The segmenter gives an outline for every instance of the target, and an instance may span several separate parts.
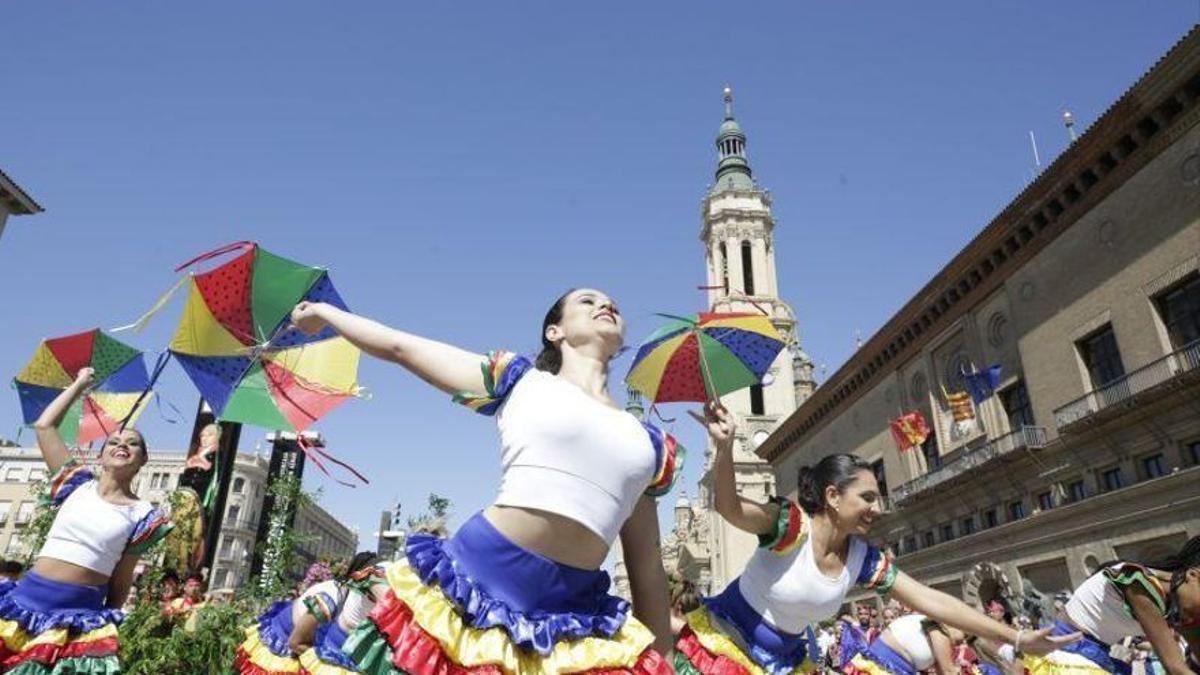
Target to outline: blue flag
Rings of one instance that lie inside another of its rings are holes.
[[[1001,364],[996,364],[980,371],[963,375],[965,386],[976,405],[982,403],[993,395],[1001,380]]]

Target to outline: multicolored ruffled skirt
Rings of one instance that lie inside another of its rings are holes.
[[[15,675],[42,675],[52,673],[69,673],[83,675],[113,675],[120,672],[117,627],[124,617],[123,612],[105,607],[108,586],[78,585],[49,579],[29,571],[21,580],[0,582],[0,673]]]
[[[720,595],[704,599],[701,606],[687,615],[687,625],[677,639],[674,663],[675,671],[681,675],[778,675],[816,671],[815,659],[819,652],[811,627],[799,636],[784,632],[771,625],[746,602],[735,579]]]
[[[1110,646],[1085,633],[1081,639],[1043,656],[1024,655],[1021,659],[1028,675],[1098,675],[1110,673],[1117,673],[1121,675],[1131,675],[1132,669],[1130,664],[1110,656]],[[1078,632],[1074,627],[1061,621],[1057,621],[1052,632],[1052,636],[1068,635]]]
[[[916,675],[916,670],[909,660],[878,638],[869,644],[861,630],[843,622],[841,626],[841,635],[838,662],[840,671],[845,675]]]
[[[356,664],[343,652],[342,648],[348,637],[346,633],[338,624],[335,618],[332,622],[323,624],[318,631],[314,646],[301,654],[299,661],[301,668],[301,675],[351,675],[360,672]]]
[[[387,581],[390,589],[359,628],[352,632],[343,649],[369,675],[409,675],[601,673],[649,675],[669,675],[669,663],[652,649],[654,634],[629,614],[629,603],[608,593],[610,581],[606,572],[569,567],[523,549],[500,534],[481,514],[474,515],[449,541],[420,533],[408,537],[405,560],[387,565]]]
[[[234,668],[241,675],[295,675],[300,672],[300,661],[293,655],[289,643],[293,625],[292,611],[293,601],[283,600],[274,603],[260,616],[256,624],[246,629],[246,638],[237,649]]]

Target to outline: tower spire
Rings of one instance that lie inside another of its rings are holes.
[[[719,159],[715,183],[712,189],[712,194],[734,190],[753,190],[755,187],[750,166],[745,153],[746,137],[733,115],[733,97],[731,87],[725,86],[724,93],[725,114],[716,141]]]

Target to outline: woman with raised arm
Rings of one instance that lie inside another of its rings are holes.
[[[68,410],[94,383],[94,369],[82,368],[71,385],[49,404],[34,425],[38,444],[50,470],[49,493],[45,507],[57,509],[54,521],[31,570],[19,581],[0,584],[0,673],[60,673],[110,675],[119,672],[117,629],[139,556],[172,529],[165,513],[137,497],[130,485],[148,458],[145,438],[132,427],[110,434],[101,450],[98,474],[73,457],[57,429]]]
[[[496,502],[465,522],[448,541],[421,533],[408,536],[404,560],[387,566],[388,592],[344,647],[365,673],[425,675],[476,668],[525,673],[567,673],[594,670],[641,673],[667,673],[671,638],[667,586],[659,548],[659,531],[654,498],[670,489],[683,455],[671,437],[620,409],[607,392],[609,363],[623,345],[624,322],[614,302],[600,290],[575,289],[558,298],[546,315],[541,328],[542,351],[535,361],[503,351],[484,356],[394,329],[324,304],[300,303],[293,312],[293,322],[308,334],[330,328],[370,354],[398,364],[477,412],[496,416],[500,435],[502,477]],[[620,536],[633,595],[633,616],[627,602],[608,593],[610,578],[600,568],[616,537]]]
[[[1178,553],[1161,560],[1140,562],[1119,560],[1103,564],[1073,592],[1054,628],[1054,634],[1082,631],[1084,639],[1045,656],[1027,656],[1022,659],[1025,670],[1033,675],[1081,675],[1106,672],[1128,674],[1133,672],[1129,663],[1115,659],[1110,654],[1111,647],[1128,637],[1145,636],[1153,647],[1163,667],[1169,675],[1200,673],[1200,535],[1187,541]],[[1187,651],[1180,648],[1180,638],[1187,644]]]
[[[726,410],[717,402],[707,404],[703,420],[715,445],[713,488],[716,511],[735,527],[758,536],[760,545],[739,577],[718,596],[704,599],[702,607],[688,615],[689,624],[676,644],[675,669],[680,673],[719,673],[732,664],[752,673],[783,673],[808,670],[814,659],[812,641],[804,638],[807,627],[834,616],[853,586],[890,594],[919,614],[971,634],[988,636],[1032,652],[1046,653],[1073,640],[1077,636],[1049,637],[1049,631],[1017,631],[996,622],[949,595],[927,587],[897,570],[888,554],[866,542],[867,531],[881,508],[880,493],[869,464],[851,454],[835,454],[799,471],[798,501],[776,497],[766,505],[739,496],[735,488],[732,452],[735,425]]]

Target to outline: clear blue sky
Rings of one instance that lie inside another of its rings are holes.
[[[132,321],[174,282],[174,265],[224,242],[249,238],[293,259],[327,266],[353,309],[403,328],[477,349],[536,350],[544,309],[567,286],[598,286],[622,302],[632,343],[655,328],[650,312],[699,310],[704,276],[698,204],[712,178],[723,85],[732,83],[756,178],[774,195],[780,288],[798,311],[804,348],[831,373],[852,353],[856,328],[868,337],[1016,194],[1032,175],[1028,131],[1035,131],[1045,163],[1066,145],[1059,114],[1067,105],[1084,130],[1200,17],[1195,1],[1087,2],[776,3],[476,3],[474,8],[407,2],[5,3],[0,49],[4,86],[0,104],[0,166],[48,209],[42,215],[12,219],[0,242],[1,374],[14,376],[42,337]],[[366,360],[359,375],[375,397],[341,408],[319,424],[334,451],[374,477],[369,487],[350,490],[328,483],[323,504],[373,543],[378,512],[398,498],[415,512],[431,489],[452,498],[458,520],[485,505],[494,494],[498,464],[494,428],[394,367]],[[152,409],[142,420],[153,447],[182,448],[191,425],[166,425]],[[135,343],[149,351],[164,348],[182,306],[179,298]],[[178,366],[170,367],[160,388],[181,410],[194,410],[196,395]],[[703,437],[681,421],[678,435],[694,450],[683,486],[694,494]],[[14,392],[0,410],[0,435],[15,436],[20,411]],[[251,450],[262,430],[247,429],[241,447]]]

